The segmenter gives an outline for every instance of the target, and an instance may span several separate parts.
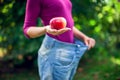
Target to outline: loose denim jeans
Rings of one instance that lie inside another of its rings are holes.
[[[82,55],[84,54],[88,47],[82,42],[78,40],[77,41],[76,39],[74,44],[70,43],[62,42],[50,37],[47,35],[46,35],[40,48],[38,52],[38,68],[39,70],[40,80],[72,80],[76,72],[77,67],[80,59],[81,59]]]

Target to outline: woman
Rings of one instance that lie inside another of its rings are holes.
[[[72,16],[72,4],[70,0],[27,0],[26,9],[25,19],[23,28],[24,32],[25,35],[29,38],[35,38],[45,34],[46,35],[40,48],[38,52],[38,66],[40,78],[40,80],[72,80],[77,68],[79,61],[81,57],[87,49],[91,49],[95,45],[95,41],[94,39],[87,36],[74,27],[74,22]],[[67,21],[67,27],[59,30],[53,29],[50,28],[49,21],[55,17],[64,17]],[[36,27],[36,22],[37,18],[40,18],[44,26],[40,27]],[[83,42],[79,41],[82,40]]]

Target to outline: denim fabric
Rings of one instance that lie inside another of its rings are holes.
[[[40,80],[72,80],[76,72],[77,67],[80,59],[81,59],[82,55],[84,54],[88,47],[82,42],[79,40],[75,39],[75,43],[74,44],[70,43],[62,42],[50,37],[47,35],[46,35],[40,48],[38,52],[38,66],[40,78]]]

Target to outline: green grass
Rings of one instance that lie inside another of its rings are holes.
[[[95,55],[90,58],[89,56],[89,59],[83,59],[87,61],[83,61],[82,64],[81,63],[76,74],[74,80],[120,80],[120,65],[117,64],[110,59],[114,56],[110,55],[98,54]],[[101,56],[102,57],[97,57],[97,56]],[[119,59],[120,61],[120,58]]]
[[[21,69],[21,70],[13,72],[5,73],[4,72],[1,76],[0,74],[0,80],[39,80],[39,78],[36,70],[34,68],[33,70]]]
[[[76,75],[75,74],[74,80],[120,80],[120,65],[116,63],[119,63],[119,60],[116,60],[116,62],[114,61],[112,61],[112,57],[114,57],[113,55],[105,54],[97,54],[90,56],[87,54],[85,54],[81,60],[81,63],[79,65]],[[22,69],[15,72],[7,73],[1,73],[0,78],[0,80],[39,80],[38,71],[37,73],[37,68],[32,68],[34,69]],[[119,56],[118,59],[120,59]],[[97,57],[98,56],[100,57]]]

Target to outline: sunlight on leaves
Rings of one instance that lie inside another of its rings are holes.
[[[111,2],[117,5],[114,5],[117,12],[118,11],[120,14],[120,1],[116,0],[114,0]]]
[[[83,28],[78,24],[76,24],[75,27],[80,30]]]
[[[113,18],[114,17],[110,16],[108,17],[107,18],[108,22],[111,23],[113,22]]]
[[[0,42],[2,42],[2,36],[0,36]]]
[[[103,18],[103,14],[101,13],[99,13],[98,16],[99,19]]]
[[[10,9],[11,8],[13,7],[13,3],[15,2],[13,2],[8,5]]]
[[[15,27],[15,22],[11,22],[11,27]]]
[[[4,57],[6,55],[7,51],[5,48],[0,48],[0,58]]]
[[[107,3],[110,1],[108,0],[103,0]]]
[[[111,61],[115,64],[120,65],[120,58],[111,57]]]
[[[15,1],[13,1],[13,2],[8,4],[3,7],[2,12],[2,13],[6,13],[10,11],[9,10],[12,8]]]
[[[98,33],[101,31],[102,27],[99,25],[95,27],[94,31]]]
[[[8,12],[8,8],[7,10],[6,6],[2,9],[2,13],[7,13]]]
[[[100,11],[100,7],[96,6],[95,9],[96,11]]]
[[[73,17],[75,22],[79,21],[77,20],[79,19],[75,16],[76,17]]]
[[[92,2],[96,3],[98,1],[96,0],[92,0]]]
[[[96,25],[96,21],[93,19],[92,18],[89,22],[90,26],[95,26]]]
[[[109,11],[111,8],[110,6],[104,6],[103,8],[103,12]]]

